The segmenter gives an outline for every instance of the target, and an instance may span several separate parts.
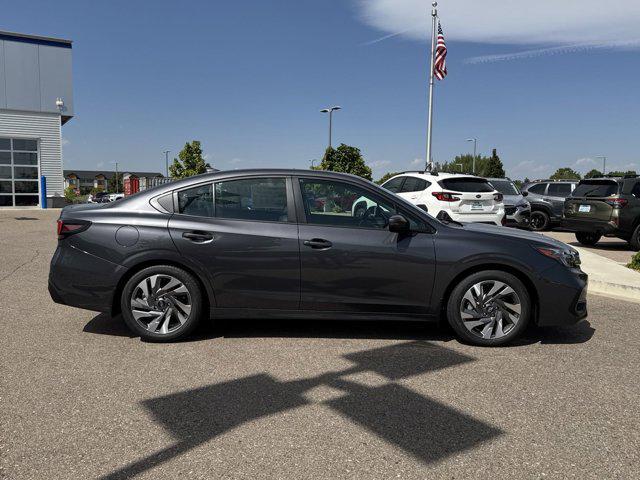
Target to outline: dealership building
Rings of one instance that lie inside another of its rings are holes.
[[[0,31],[0,208],[13,207],[54,207],[62,205],[64,186],[61,133],[62,126],[73,117],[72,70],[72,42],[68,40],[6,32]]]

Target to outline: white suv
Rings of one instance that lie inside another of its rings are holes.
[[[502,194],[497,191],[486,179],[472,175],[441,173],[406,172],[393,177],[381,186],[386,189],[399,195],[414,204],[422,208],[435,217],[446,214],[454,221],[465,222],[488,223],[498,225],[504,225],[505,213]]]

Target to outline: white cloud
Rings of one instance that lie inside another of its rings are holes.
[[[229,159],[228,163],[236,165],[240,164],[244,162],[244,160],[240,158],[234,158],[230,160]]]
[[[373,169],[377,169],[385,167],[391,164],[391,161],[385,160],[377,160],[379,161],[374,161],[369,164],[369,166]]]
[[[411,166],[423,165],[425,163],[424,159],[420,158],[414,158],[410,163]]]
[[[61,141],[61,145],[64,146],[66,146],[70,144],[71,142],[67,138],[63,137],[62,137]]]
[[[640,0],[610,0],[604,4],[601,0],[539,0],[535,2],[528,0],[442,0],[438,8],[445,36],[449,40],[485,43],[556,46],[562,45],[566,48],[592,45],[624,48],[635,45],[640,39]],[[422,40],[428,38],[430,27],[430,2],[422,0],[358,0],[361,15],[365,22],[389,35],[399,35],[406,38]]]
[[[104,161],[101,161],[97,163],[96,166],[99,169],[103,167],[105,163]]]

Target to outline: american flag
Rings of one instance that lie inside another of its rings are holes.
[[[445,43],[443,31],[440,22],[438,22],[438,31],[437,40],[434,63],[434,75],[438,80],[442,80],[446,77],[447,73],[446,62],[447,48]]]

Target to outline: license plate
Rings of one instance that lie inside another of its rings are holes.
[[[589,213],[591,210],[591,205],[580,205],[578,211],[582,213]]]
[[[473,202],[471,206],[471,210],[483,210],[483,204],[480,202]]]

